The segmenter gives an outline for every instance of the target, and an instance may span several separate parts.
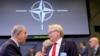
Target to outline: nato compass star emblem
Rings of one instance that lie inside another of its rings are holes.
[[[54,10],[52,6],[49,2],[41,0],[36,2],[32,5],[32,6],[30,10],[16,10],[16,12],[30,12],[33,18],[34,19],[41,22],[41,30],[43,30],[43,25],[44,21],[45,21],[49,20],[52,16],[54,11],[61,12],[67,12],[69,10]]]

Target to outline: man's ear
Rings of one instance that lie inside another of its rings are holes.
[[[15,36],[19,36],[20,32],[17,32],[15,35]]]

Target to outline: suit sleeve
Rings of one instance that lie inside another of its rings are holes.
[[[79,56],[78,53],[79,55],[78,50],[76,44],[74,41],[72,41],[70,46],[71,56]]]
[[[6,55],[9,56],[20,56],[18,53],[17,49],[12,45],[8,45],[6,51]]]

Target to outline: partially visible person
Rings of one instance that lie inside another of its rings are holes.
[[[30,48],[29,51],[29,53],[25,56],[35,56],[35,52],[34,48]]]
[[[48,39],[43,42],[42,50],[36,53],[36,56],[47,56],[47,53],[46,52],[48,47],[54,43]]]
[[[88,56],[88,50],[86,46],[85,42],[81,42],[80,45],[81,49],[80,56]]]
[[[27,31],[25,26],[21,25],[15,25],[12,30],[11,33],[11,38],[6,41],[6,42],[1,45],[0,50],[0,56],[22,56],[20,49],[20,45],[21,45],[26,42],[27,36]]]
[[[72,56],[78,56],[79,52],[78,54],[78,51],[77,47],[74,41],[64,39],[63,36],[64,38],[64,32],[62,26],[58,24],[51,24],[53,25],[49,25],[48,28],[48,35],[50,39],[51,42],[52,40],[53,44],[54,45],[49,46],[46,51],[48,52],[46,52],[47,56],[59,56],[65,54],[63,55]]]
[[[46,53],[47,48],[54,43],[51,41],[49,40],[51,39],[48,39],[43,42],[42,52],[45,53]]]
[[[91,39],[90,37],[89,43],[90,47],[94,49],[93,50],[90,55],[91,56],[100,56],[100,50],[99,39],[96,37],[92,37]]]

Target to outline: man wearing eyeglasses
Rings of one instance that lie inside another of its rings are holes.
[[[49,25],[48,28],[48,35],[50,39],[53,43],[53,45],[49,46],[46,51],[47,51],[46,55],[47,53],[47,56],[62,56],[60,55],[64,56],[63,55],[67,56],[65,55],[70,56],[78,56],[78,52],[77,47],[74,41],[65,40],[63,37],[64,37],[64,32],[62,26],[58,24],[51,24],[53,25]]]

